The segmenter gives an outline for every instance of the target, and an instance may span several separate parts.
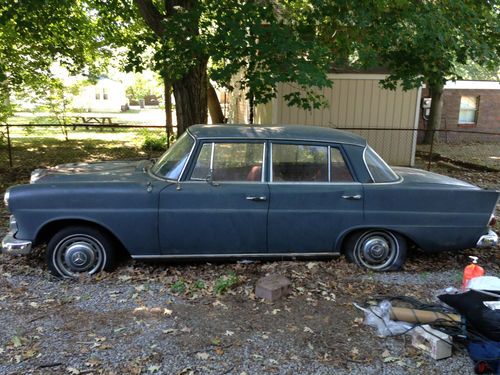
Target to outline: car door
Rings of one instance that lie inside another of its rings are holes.
[[[341,147],[325,144],[272,142],[270,153],[270,203],[268,221],[268,253],[330,253],[339,249],[334,249],[337,238],[345,230],[361,223],[363,215],[362,185],[354,181],[352,173]]]
[[[246,254],[265,253],[267,249],[267,216],[269,201],[269,186],[264,182],[263,165],[265,154],[265,142],[232,142],[204,142],[198,147],[195,158],[188,169],[186,178],[175,186],[166,187],[160,194],[159,211],[159,236],[162,255],[221,255],[225,256]]]

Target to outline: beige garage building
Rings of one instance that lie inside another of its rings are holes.
[[[326,88],[321,91],[329,104],[328,108],[317,109],[310,111],[288,106],[282,96],[294,90],[290,84],[279,84],[277,92],[277,98],[265,105],[260,105],[255,108],[255,124],[294,124],[313,125],[350,130],[363,136],[381,156],[391,164],[409,166],[414,164],[420,101],[420,89],[404,91],[400,88],[394,91],[381,88],[379,81],[385,78],[385,74],[372,74],[346,73],[344,74],[330,74],[329,78],[334,82],[332,88]],[[229,113],[229,122],[236,123],[246,123],[248,118],[248,107],[241,93],[233,92]]]

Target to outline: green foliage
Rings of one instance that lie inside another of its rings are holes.
[[[400,82],[406,89],[419,86],[423,82],[427,82],[430,86],[441,85],[447,80],[461,78],[460,67],[469,62],[474,62],[490,71],[496,72],[500,63],[500,23],[498,15],[498,2],[459,0],[436,1],[380,0],[367,4],[363,1],[357,0],[358,6],[363,5],[363,10],[359,12],[358,25],[366,25],[364,33],[360,34],[360,44],[365,55],[372,58],[361,62],[365,64],[381,63],[390,69],[391,75],[383,83],[386,88],[393,88]]]
[[[219,277],[215,282],[214,286],[214,290],[217,295],[221,295],[226,293],[229,290],[235,287],[239,283],[239,279],[235,272],[231,271],[226,275]]]
[[[167,148],[167,138],[166,134],[158,135],[159,134],[154,134],[146,130],[143,134],[144,134],[144,141],[142,142],[141,149],[149,152],[158,151],[165,151]],[[172,144],[173,140],[172,138],[171,142]]]
[[[126,88],[126,94],[129,99],[144,99],[148,95],[155,95],[159,98],[162,94],[162,88],[158,84],[158,77],[145,77],[144,74],[140,74],[136,73],[134,76],[134,83]]]
[[[176,294],[184,294],[186,291],[186,283],[181,279],[177,280],[170,286],[171,291]]]

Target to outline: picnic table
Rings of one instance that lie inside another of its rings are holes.
[[[75,122],[73,122],[73,130],[75,130],[77,126],[85,126],[87,130],[89,125],[113,126],[120,125],[117,123],[113,123],[112,121],[112,117],[104,116],[74,116]],[[114,131],[114,128],[111,129]]]

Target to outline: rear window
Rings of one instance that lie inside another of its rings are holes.
[[[370,146],[365,149],[365,161],[368,169],[372,178],[374,183],[381,183],[394,182],[399,180],[399,177],[384,161]]]

